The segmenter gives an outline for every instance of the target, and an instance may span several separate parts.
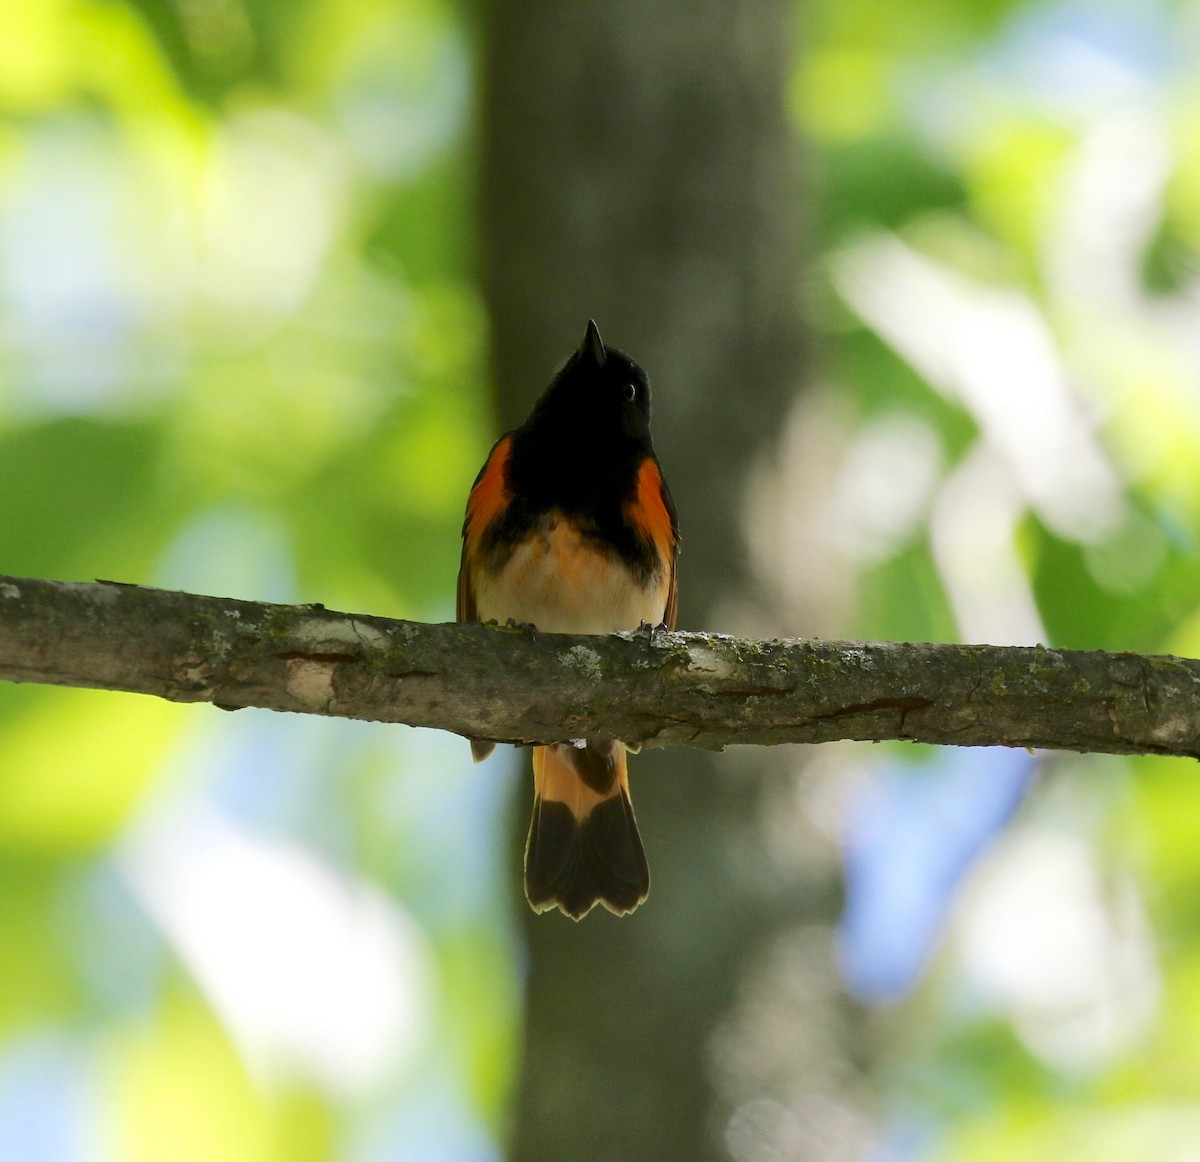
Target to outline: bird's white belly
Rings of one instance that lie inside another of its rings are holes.
[[[616,556],[599,551],[567,522],[559,520],[516,550],[497,573],[484,572],[476,582],[476,606],[480,620],[534,624],[541,632],[599,634],[637,628],[642,622],[657,626],[665,615],[669,584],[665,571],[644,586]]]

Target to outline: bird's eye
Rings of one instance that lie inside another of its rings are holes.
[[[632,383],[627,383],[624,388],[624,397],[627,402],[634,402],[637,397],[637,386]]]

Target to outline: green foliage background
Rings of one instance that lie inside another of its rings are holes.
[[[428,619],[450,618],[463,498],[494,433],[487,390],[486,327],[474,265],[471,13],[438,0],[5,0],[0,72],[0,570],[15,575],[113,579]],[[293,722],[78,691],[9,686],[0,691],[0,1153],[10,1157],[260,1159],[494,1156],[503,1141],[513,1069],[520,956],[512,944],[503,773],[472,770],[456,741],[348,724]],[[802,7],[791,103],[807,159],[812,268],[804,293],[818,348],[813,391],[842,433],[848,496],[864,496],[850,468],[900,444],[916,476],[903,509],[862,524],[843,555],[854,576],[850,632],[863,637],[950,639],[965,631],[937,540],[938,499],[958,468],[996,441],[984,410],[938,377],[863,296],[874,241],[890,237],[996,316],[1016,301],[1051,341],[1052,362],[1112,473],[1111,521],[1059,520],[1018,488],[1009,548],[1050,643],[1199,655],[1200,360],[1194,340],[1200,243],[1200,91],[1194,79],[1195,4],[814,0]],[[1200,785],[1184,763],[1100,760],[1057,762],[1015,830],[1081,852],[1107,955],[1139,959],[1105,996],[1116,1015],[1083,1059],[1047,1049],[1035,1026],[1065,1018],[981,982],[957,919],[917,996],[879,1016],[878,1075],[890,1158],[1163,1159],[1200,1132],[1200,927]],[[330,1085],[300,1052],[256,1069],[181,948],[148,911],[127,869],[164,814],[201,804],[218,808],[252,835],[285,843],[344,884],[378,884],[395,904],[429,970],[409,983],[421,1014],[404,1054],[355,1087]],[[1107,227],[1070,249],[1073,229],[1116,198]]]

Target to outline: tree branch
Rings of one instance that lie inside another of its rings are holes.
[[[1200,661],[1163,656],[951,644],[741,640],[719,635],[643,631],[603,637],[544,635],[498,626],[417,623],[329,611],[320,606],[285,606],[209,597],[108,582],[76,583],[0,577],[0,679],[153,694],[177,702],[209,701],[227,710],[250,706],[446,729],[467,736],[521,744],[590,737],[717,748],[730,744],[902,739],[935,744],[1016,746],[1128,754],[1151,753],[1200,757]]]

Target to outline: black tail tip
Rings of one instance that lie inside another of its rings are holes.
[[[629,799],[622,792],[597,805],[581,824],[564,803],[536,800],[525,859],[525,889],[530,906],[539,913],[556,907],[572,919],[579,920],[598,902],[617,916],[633,912],[649,892],[649,870]]]

